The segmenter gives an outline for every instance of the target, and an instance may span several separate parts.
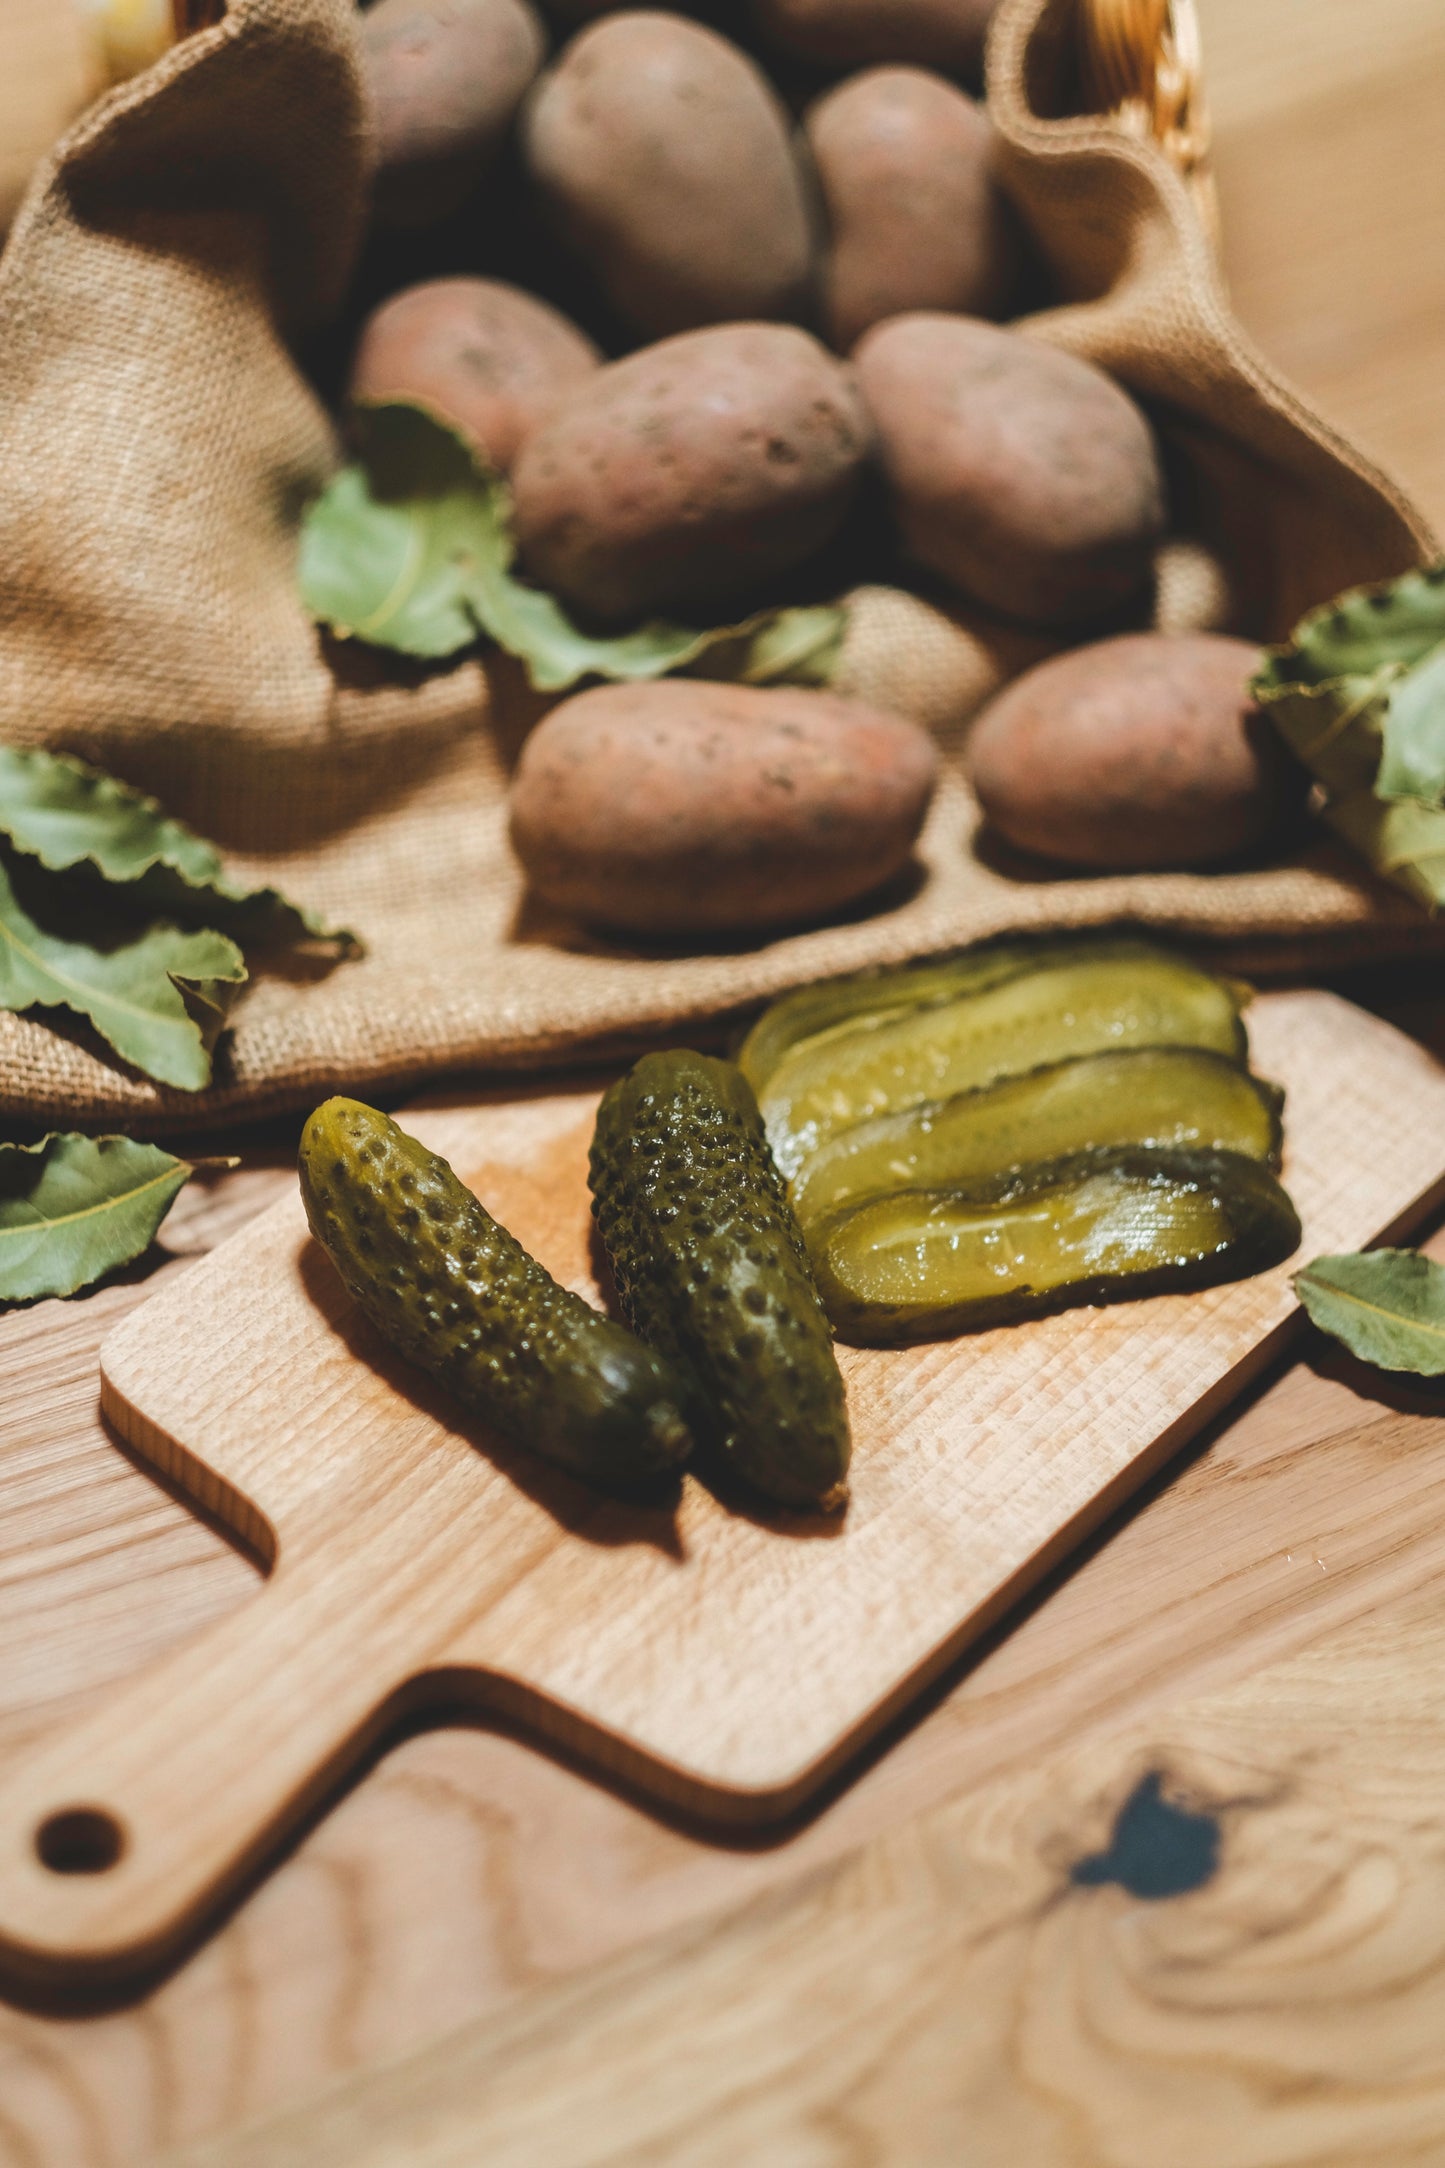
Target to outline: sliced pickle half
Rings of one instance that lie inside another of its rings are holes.
[[[866,1029],[908,1010],[940,1006],[1033,970],[1107,952],[1115,957],[1159,956],[1160,950],[1136,938],[1089,935],[1058,938],[1019,936],[986,942],[933,961],[868,971],[805,986],[774,1001],[750,1029],[736,1057],[755,1093],[761,1093],[785,1056],[801,1044],[855,1029]]]
[[[1066,1306],[1193,1288],[1253,1275],[1285,1260],[1300,1243],[1300,1223],[1288,1197],[1265,1164],[1229,1151],[1150,1152],[1128,1147],[1089,1152],[944,1190],[911,1189],[873,1197],[819,1222],[808,1231],[820,1290],[839,1337],[863,1345],[904,1345],[1012,1323]]]
[[[875,1193],[902,1188],[941,1188],[1004,1173],[1030,1162],[1053,1160],[1091,1148],[1132,1145],[1160,1150],[1223,1149],[1278,1167],[1283,1093],[1221,1055],[1195,1048],[1146,1047],[1083,1057],[846,1128],[804,1161],[792,1183],[792,1202],[805,1225]]]
[[[1085,1055],[1144,1046],[1192,1046],[1242,1063],[1248,1048],[1240,1013],[1241,989],[1143,943],[1078,943],[1064,956],[1028,967],[950,1000],[875,1018],[870,1024],[803,1039],[781,1058],[759,1095],[771,1146],[784,1176],[792,1180],[807,1159],[847,1127]]]

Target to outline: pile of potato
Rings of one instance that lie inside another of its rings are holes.
[[[993,0],[742,0],[670,14],[574,0],[377,0],[361,26],[381,145],[375,207],[385,263],[447,272],[390,291],[364,322],[349,372],[351,400],[420,399],[510,479],[521,569],[594,630],[625,629],[655,615],[722,624],[886,546],[917,582],[976,609],[1076,640],[1141,602],[1168,519],[1164,464],[1147,416],[1098,368],[1001,326],[1037,283],[1026,240],[996,176],[992,125],[972,93]],[[814,921],[887,884],[909,861],[936,775],[933,745],[915,724],[817,692],[741,690],[677,679],[583,693],[548,715],[527,746],[515,782],[513,841],[534,889],[567,911],[618,928],[665,934]],[[1250,657],[1224,642],[1201,664],[1199,643],[1168,652],[1164,706],[1194,714],[1187,810],[1144,835],[1119,816],[1117,759],[1092,819],[1091,779],[1109,688],[1086,674],[1072,736],[1067,675],[1054,682],[1046,765],[1024,682],[989,720],[978,788],[1004,835],[1020,847],[1088,864],[1201,862],[1247,846],[1267,830],[1280,782],[1252,757],[1241,695]],[[1134,700],[1124,770],[1148,761],[1151,708]],[[1033,782],[1053,792],[1048,809],[1030,805]]]

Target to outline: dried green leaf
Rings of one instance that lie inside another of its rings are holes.
[[[154,799],[75,759],[39,749],[0,745],[0,830],[18,850],[52,871],[84,868],[110,882],[128,885],[139,900],[256,943],[315,938],[355,951],[355,936],[331,927],[272,888],[250,888],[228,877],[216,847],[164,812]]]
[[[30,1148],[0,1143],[0,1301],[11,1303],[72,1294],[145,1251],[177,1193],[193,1172],[192,1166],[154,1146],[113,1135],[94,1139],[75,1133],[51,1135]]]
[[[1372,1252],[1320,1257],[1294,1276],[1293,1283],[1302,1304],[1315,1324],[1362,1360],[1380,1368],[1429,1376],[1445,1375],[1445,1269],[1413,1250],[1381,1249]]]
[[[1419,662],[1402,671],[1385,690],[1382,729],[1382,755],[1375,785],[1376,795],[1383,799],[1412,799],[1437,808],[1445,798],[1445,643],[1445,638]]]
[[[301,531],[299,567],[301,597],[308,612],[340,634],[428,660],[448,656],[475,642],[480,628],[467,594],[478,556],[492,546],[490,516],[493,481],[478,469],[463,441],[418,407],[398,404],[363,409],[358,419],[362,459],[342,469],[307,513]]]
[[[65,1008],[87,1019],[122,1057],[152,1077],[185,1090],[201,1090],[211,1079],[211,1051],[230,1002],[248,974],[240,951],[226,935],[209,929],[184,929],[164,922],[140,927],[120,908],[106,925],[73,878],[0,858],[0,1007],[19,1013],[36,1006]]]
[[[1445,564],[1411,571],[1392,580],[1351,590],[1304,616],[1287,647],[1273,651],[1289,661],[1291,675],[1318,685],[1344,678],[1368,677],[1390,663],[1406,668],[1416,665],[1445,637]]]
[[[532,687],[543,692],[567,690],[589,675],[622,681],[650,680],[669,674],[699,657],[717,636],[657,621],[624,635],[594,637],[576,627],[553,595],[519,581],[511,572],[511,546],[502,487],[495,483],[491,493],[489,518],[491,541],[487,556],[478,558],[470,598],[479,627],[504,650],[525,662]]]
[[[438,418],[412,403],[388,402],[362,408],[358,416],[360,462],[344,469],[308,512],[302,529],[299,569],[302,600],[312,615],[339,634],[430,660],[452,655],[484,636],[523,661],[536,690],[564,691],[588,676],[634,681],[661,677],[715,653],[713,673],[757,682],[822,681],[841,640],[845,613],[834,608],[768,612],[741,626],[702,631],[657,620],[623,635],[594,637],[576,626],[555,598],[515,577],[509,494],[502,479],[479,466],[466,444]]]
[[[1324,818],[1382,875],[1431,908],[1445,901],[1445,568],[1444,564],[1377,587],[1358,590],[1302,620],[1291,642],[1270,652],[1253,684],[1254,696],[1322,788]]]
[[[824,685],[830,683],[838,665],[847,624],[847,611],[838,605],[811,605],[777,609],[742,626],[736,634],[719,634],[693,667],[692,674],[755,685],[781,684]]]

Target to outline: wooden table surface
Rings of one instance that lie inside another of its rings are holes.
[[[1445,1395],[1368,1376],[1314,1343],[1051,1582],[801,1826],[747,1845],[666,1823],[509,1736],[461,1728],[400,1741],[173,1976],[126,2009],[49,2016],[0,2009],[0,2168],[292,2168],[708,2163],[810,2168],[889,2162],[1032,2168],[1387,2168],[1445,2160],[1445,1617],[1432,1585],[1445,1562]],[[1202,0],[1228,269],[1245,324],[1332,417],[1386,461],[1445,529],[1445,0]],[[149,1270],[90,1299],[7,1317],[0,1333],[0,1752],[13,1749],[249,1594],[255,1569],[124,1459],[96,1415],[95,1351],[111,1324],[290,1181],[288,1143],[278,1137],[182,1197]],[[1398,980],[1377,994],[1445,1044],[1445,995]]]

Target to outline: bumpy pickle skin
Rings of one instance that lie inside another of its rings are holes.
[[[811,1233],[820,1289],[841,1338],[863,1345],[901,1346],[1014,1323],[1065,1307],[1195,1288],[1252,1276],[1284,1261],[1298,1247],[1302,1232],[1292,1202],[1266,1165],[1238,1154],[1214,1151],[1165,1152],[1125,1148],[1095,1150],[945,1190],[906,1190],[874,1196],[823,1221]]]
[[[503,1435],[580,1477],[623,1486],[676,1468],[693,1443],[681,1406],[691,1386],[660,1355],[556,1282],[482,1206],[445,1161],[380,1112],[354,1100],[336,1097],[316,1109],[304,1127],[299,1156],[300,1183],[308,1221],[356,1304],[390,1343]]]
[[[625,1316],[648,1345],[691,1369],[708,1441],[755,1489],[789,1508],[835,1510],[845,1503],[850,1440],[843,1384],[801,1233],[769,1152],[754,1095],[736,1066],[686,1050],[646,1056],[604,1096],[590,1156],[594,1212]]]
[[[792,1202],[806,1233],[817,1221],[872,1194],[906,1188],[939,1188],[1007,1173],[1011,1169],[1095,1147],[1134,1145],[1166,1150],[1209,1149],[1234,1151],[1278,1169],[1282,1142],[1282,1091],[1218,1054],[1190,1048],[1149,1047],[1086,1056],[845,1129],[805,1162],[791,1185]]]

